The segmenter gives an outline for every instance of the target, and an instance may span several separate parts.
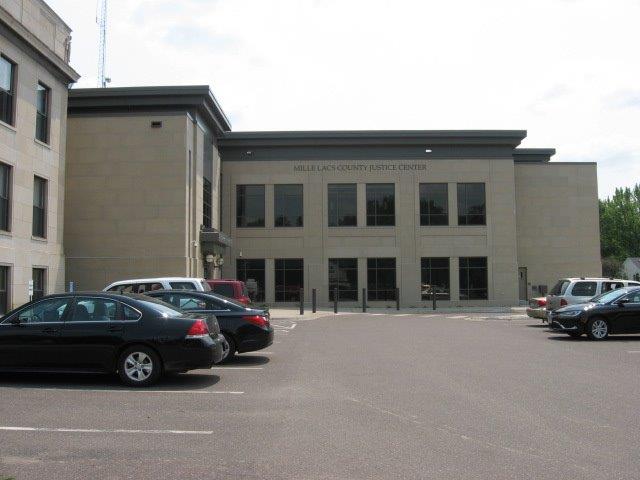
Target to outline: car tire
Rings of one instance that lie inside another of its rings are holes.
[[[598,317],[590,319],[587,323],[587,335],[589,339],[597,341],[606,339],[609,333],[609,326],[607,322],[604,318]]]
[[[222,334],[227,342],[229,346],[227,355],[223,357],[223,359],[219,362],[222,363],[228,363],[234,359],[236,351],[236,347],[235,343],[233,339],[229,334],[222,332]]]
[[[127,385],[135,387],[145,387],[157,382],[161,375],[162,371],[162,366],[160,358],[154,350],[143,345],[135,345],[124,350],[121,354],[118,360],[118,373],[121,381]]]

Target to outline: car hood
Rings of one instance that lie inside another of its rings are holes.
[[[556,314],[560,314],[566,312],[579,311],[583,311],[588,310],[592,308],[597,305],[598,304],[596,304],[592,302],[587,302],[589,303],[585,303],[575,304],[571,305],[557,309],[554,313]]]

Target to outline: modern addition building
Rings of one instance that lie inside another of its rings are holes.
[[[33,297],[64,290],[63,213],[65,174],[66,119],[68,86],[80,77],[69,65],[71,29],[41,0],[0,0],[0,314],[29,300],[29,281],[33,279]]]
[[[364,293],[370,306],[394,305],[398,289],[402,306],[424,306],[434,289],[441,305],[509,305],[541,293],[561,276],[600,275],[596,163],[550,162],[554,149],[518,149],[526,131],[335,131],[313,132],[234,132],[210,90],[206,87],[148,87],[71,90],[69,101],[65,235],[67,278],[83,289],[102,288],[116,279],[162,275],[217,276],[245,279],[255,301],[271,303],[298,302],[301,287],[308,303],[314,288],[320,305],[330,304],[336,291],[340,302],[356,305]]]

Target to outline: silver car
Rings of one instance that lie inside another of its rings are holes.
[[[551,290],[547,296],[546,308],[547,312],[551,312],[559,308],[569,305],[588,302],[592,298],[605,292],[628,286],[640,286],[640,282],[620,279],[608,278],[589,278],[581,277],[579,278],[565,278],[558,281]]]

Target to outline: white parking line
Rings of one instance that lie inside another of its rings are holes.
[[[178,430],[139,430],[117,429],[88,429],[66,428],[25,427],[4,426],[0,426],[0,431],[15,431],[61,433],[106,433],[139,434],[162,434],[185,435],[212,435],[214,431],[200,431]]]
[[[212,367],[212,369],[231,370],[263,370],[263,367]]]
[[[93,389],[71,388],[50,388],[28,387],[0,387],[2,389],[41,391],[75,392],[106,393],[133,393],[156,394],[220,394],[241,395],[246,392],[241,391],[228,391],[206,390],[161,390],[139,389]]]

